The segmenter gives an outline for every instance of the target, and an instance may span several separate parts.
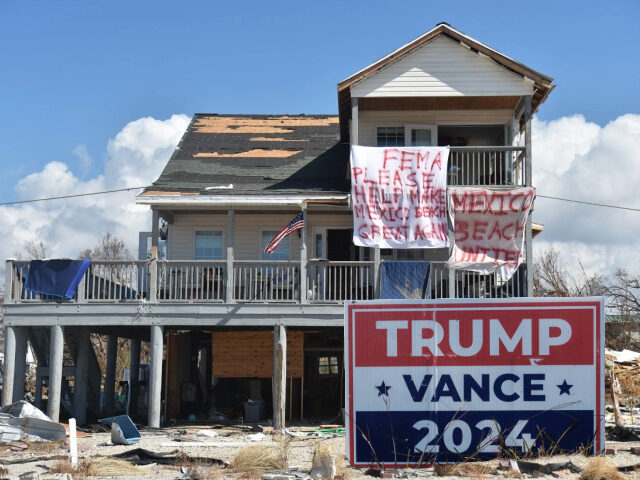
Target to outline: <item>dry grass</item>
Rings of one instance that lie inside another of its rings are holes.
[[[481,463],[461,463],[457,464],[436,464],[434,467],[434,472],[436,476],[454,476],[475,478],[486,477],[495,473],[495,469],[489,465]]]
[[[352,472],[349,471],[350,465],[344,455],[336,455],[334,445],[330,441],[320,441],[315,444],[311,469],[313,471],[319,464],[319,460],[322,455],[336,455],[336,476],[343,479],[348,479],[352,477]]]
[[[0,466],[0,476],[4,477],[8,476],[8,472],[7,468],[1,465]]]
[[[601,457],[594,457],[583,470],[579,476],[579,480],[625,480],[625,478],[617,469],[611,460]]]
[[[190,478],[194,480],[217,480],[222,478],[226,467],[214,462],[193,461],[191,458],[183,454],[178,457],[178,460],[175,465],[178,468],[186,471]]]
[[[236,472],[258,472],[277,469],[283,469],[287,467],[288,447],[288,440],[284,440],[279,446],[275,447],[259,445],[249,446],[241,448],[236,454],[229,466],[230,470]]]
[[[76,467],[72,467],[68,462],[60,461],[54,463],[48,473],[69,473],[75,477],[82,478],[93,476],[114,476],[145,475],[149,472],[128,462],[121,460],[106,458],[97,458],[99,459],[84,460],[80,461]]]
[[[312,465],[312,470],[318,466],[319,462],[319,458],[323,455],[335,455],[334,450],[332,446],[329,442],[321,442],[316,443],[313,454]]]

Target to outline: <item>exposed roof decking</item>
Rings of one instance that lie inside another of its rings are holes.
[[[348,145],[339,144],[338,116],[324,115],[222,115],[196,114],[175,151],[159,178],[142,193],[141,197],[163,195],[221,195],[227,197],[253,195],[276,195],[302,193],[312,196],[333,193],[348,193],[346,171],[348,163]]]

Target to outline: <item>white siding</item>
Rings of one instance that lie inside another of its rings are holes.
[[[171,260],[193,260],[195,257],[195,231],[208,230],[222,231],[224,242],[226,242],[226,231],[227,219],[226,212],[222,214],[192,214],[182,215],[176,212],[174,216],[174,223],[169,226],[167,258]]]
[[[219,214],[181,214],[174,211],[174,223],[169,226],[168,249],[168,258],[172,260],[194,260],[195,232],[201,230],[221,230],[226,243],[227,217],[226,212]],[[289,212],[281,214],[271,213],[245,213],[236,211],[235,218],[235,236],[234,255],[236,260],[255,260],[261,258],[261,232],[265,230],[273,230],[278,231],[295,216],[295,212]],[[308,223],[309,231],[307,244],[309,249],[311,244],[311,232],[314,226],[322,226],[332,228],[349,228],[353,226],[351,214],[336,214],[314,213],[313,211],[308,214]],[[300,259],[300,237],[295,233],[290,236],[290,258],[295,261]]]
[[[358,119],[358,144],[364,146],[376,146],[376,135],[378,126],[403,126],[407,124],[434,125],[454,124],[463,125],[504,125],[512,119],[513,111],[508,110],[434,110],[432,111],[360,111]]]
[[[533,93],[533,82],[522,77],[497,64],[493,61],[472,51],[456,42],[443,36],[438,36],[421,47],[351,86],[351,97],[403,97],[426,96],[481,96],[528,95]]]

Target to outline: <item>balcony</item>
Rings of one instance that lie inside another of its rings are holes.
[[[65,303],[138,303],[151,301],[159,304],[202,303],[225,304],[247,303],[278,304],[339,304],[351,300],[370,300],[379,298],[379,269],[374,261],[338,262],[312,259],[306,263],[306,293],[301,291],[302,270],[300,261],[233,261],[233,276],[229,278],[227,263],[223,261],[93,261],[80,283],[76,296],[71,300],[51,299],[23,289],[29,266],[29,261],[8,260],[6,267],[6,303],[39,303],[55,301]],[[431,262],[428,287],[431,298],[500,298],[526,296],[524,264],[512,279],[505,283],[500,283],[496,276],[448,270],[443,263]]]
[[[475,147],[451,147],[448,168],[448,176],[447,180],[449,186],[501,186],[518,187],[528,185],[525,164],[525,147],[509,146],[495,146]]]

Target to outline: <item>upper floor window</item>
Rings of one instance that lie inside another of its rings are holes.
[[[195,231],[195,260],[219,260],[223,258],[223,240],[222,231]]]
[[[394,146],[405,146],[405,131],[404,127],[377,127],[377,147]]]
[[[289,252],[290,242],[290,237],[288,236],[283,238],[278,246],[274,252],[270,254],[262,251],[268,245],[275,235],[279,233],[278,229],[272,231],[262,231],[261,247],[262,257],[260,257],[264,260],[289,260],[290,258]]]
[[[382,127],[377,127],[377,133],[376,144],[378,147],[399,146],[435,146],[438,144],[437,139],[437,130],[436,126],[430,125],[402,125],[404,126]]]

